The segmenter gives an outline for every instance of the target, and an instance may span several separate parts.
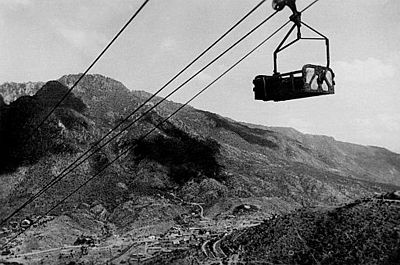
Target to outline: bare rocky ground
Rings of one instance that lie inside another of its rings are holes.
[[[247,229],[243,232],[232,234],[222,242],[222,249],[226,251],[227,255],[239,255],[242,261],[246,263],[254,261],[261,261],[265,264],[399,264],[400,260],[400,196],[395,200],[391,200],[372,198],[363,199],[340,207],[302,209],[287,215],[280,216],[264,223],[259,226]]]

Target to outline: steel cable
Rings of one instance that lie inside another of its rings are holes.
[[[154,128],[136,140],[136,143],[127,149],[101,168],[97,173],[88,179],[80,185],[68,195],[61,200],[42,215],[35,221],[30,224],[26,229],[20,232],[13,237],[1,246],[3,248],[39,221],[45,216],[51,212],[59,206],[85,186],[91,181],[98,176],[107,168],[117,161],[118,159],[127,154],[134,148],[138,145],[138,142],[142,141],[153,132],[175,115],[192,101],[199,96],[215,83],[229,72],[238,65],[255,51],[263,45],[276,34],[291,21],[288,21],[280,27],[244,56],[224,72],[182,105],[170,115],[154,126]],[[274,12],[274,13],[254,28],[244,36],[236,42],[229,48],[219,56],[200,70],[196,75],[202,71],[243,40],[252,33],[276,14],[278,12]],[[320,0],[316,0],[301,11],[302,13],[314,4]],[[165,98],[157,104],[160,104],[163,100],[167,100]],[[179,89],[177,87],[176,91]]]
[[[152,129],[135,141],[136,143],[129,147],[112,160],[102,167],[96,174],[89,178],[80,185],[68,195],[61,200],[42,215],[35,221],[29,225],[28,229],[38,222],[40,220],[66,201],[66,200],[72,196],[85,186],[91,181],[95,178],[99,176],[104,170],[113,164],[119,159],[125,155],[126,155],[138,145],[142,141],[162,125],[175,115],[186,106],[224,76],[249,56],[263,45],[289,23],[289,21],[280,27],[249,52],[219,76],[192,97],[177,109],[171,114],[160,122],[155,125],[153,129]],[[10,243],[20,235],[26,231],[26,230],[20,232],[15,236],[3,245],[3,247]]]
[[[129,25],[136,17],[148,3],[151,0],[145,0],[141,6],[139,8],[131,17],[119,31],[96,58],[79,78],[72,86],[63,96],[50,111],[34,130],[34,134],[44,123],[51,115],[60,105],[68,96],[83,78],[98,61],[112,45],[118,38]],[[28,137],[30,139],[33,135],[32,135]]]
[[[248,36],[257,28],[259,27],[272,17],[276,12],[257,26],[253,31],[249,32],[246,36],[235,43],[227,50],[187,80],[151,108],[145,112],[127,126],[104,143],[98,147],[98,145],[112,133],[128,120],[157,95],[193,64],[225,37],[228,34],[241,23],[251,14],[263,4],[267,0],[263,0],[251,10],[242,18],[212,44],[199,55],[163,86],[161,88],[121,121],[112,129],[73,162],[47,184],[24,203],[16,209],[4,219],[1,221],[0,225],[4,224],[24,208],[69,174],[109,143],[120,135],[135,123],[175,93],[199,74],[211,65]],[[83,159],[89,152],[93,151],[90,155]]]

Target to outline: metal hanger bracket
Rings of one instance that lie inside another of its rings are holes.
[[[298,11],[296,5],[296,0],[273,0],[273,8],[278,11],[281,11],[286,5],[290,8],[293,14],[290,17],[290,19],[294,24],[290,29],[283,39],[274,52],[274,70],[273,75],[276,76],[280,74],[277,68],[277,54],[295,43],[300,40],[324,40],[326,45],[327,63],[328,68],[330,63],[329,46],[329,39],[325,36],[310,26],[304,23],[301,18],[301,12]],[[318,38],[303,38],[301,31],[301,26],[304,26],[315,33],[321,37]],[[285,45],[284,44],[296,27],[297,29],[297,38]]]

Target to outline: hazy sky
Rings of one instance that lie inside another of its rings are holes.
[[[192,105],[198,108],[212,111],[237,120],[272,126],[289,126],[306,133],[330,135],[340,140],[369,145],[383,146],[400,153],[400,89],[398,83],[400,67],[400,0],[321,0],[303,15],[303,20],[329,37],[331,42],[331,66],[336,74],[336,95],[278,103],[253,101],[252,80],[257,74],[272,74],[272,53],[285,32],[274,38],[196,100]],[[65,74],[83,72],[101,50],[140,5],[143,1],[135,0],[0,0],[0,83],[8,81],[45,81],[58,78]],[[128,88],[153,92],[157,90],[182,68],[260,1],[258,0],[150,0],[149,3],[116,43],[91,72],[105,75],[123,82]],[[258,31],[174,96],[173,100],[183,102],[213,79],[288,19],[290,11],[286,8]],[[281,72],[300,69],[306,63],[325,63],[324,44],[317,42],[302,42],[280,55]],[[271,4],[269,0],[260,9],[212,52],[189,70],[190,75],[253,27],[272,12]],[[167,89],[163,96],[185,80],[185,76]],[[312,0],[297,0],[299,9],[309,4]]]

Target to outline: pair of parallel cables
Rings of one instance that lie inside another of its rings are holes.
[[[251,14],[263,4],[267,0],[263,0],[251,10],[241,19],[219,38],[184,68],[162,87],[132,112],[116,126],[106,134],[57,176],[54,178],[39,191],[23,204],[15,210],[0,223],[3,224],[9,220],[24,208],[65,177],[91,157],[102,148],[124,132],[139,120],[179,90],[185,85],[210,66],[245,39],[273,17],[278,11],[274,12],[218,56],[197,72],[153,106],[137,118],[132,121],[125,127],[100,146],[96,147],[114,131],[127,121],[165,88],[219,42],[235,28],[245,20]],[[28,229],[67,200],[95,178],[99,176],[103,171],[114,163],[120,158],[127,154],[142,141],[186,106],[243,61],[249,56],[263,45],[291,21],[288,21],[280,27],[244,56],[215,79],[168,116],[158,123],[149,131],[136,140],[133,144],[101,168],[96,174],[89,178],[57,203],[30,225]],[[7,245],[27,230],[27,229],[18,233],[4,244],[3,247]],[[83,77],[83,74],[63,98],[64,100],[67,96]],[[303,12],[314,4],[320,0],[315,0],[300,12]],[[100,57],[99,56],[84,74],[86,74]],[[94,149],[95,149],[87,158],[83,158]],[[141,7],[142,9],[149,0],[146,0]],[[53,111],[62,103],[60,101],[52,111]],[[107,47],[109,47],[116,38],[115,37]],[[46,119],[52,114],[50,112]]]

